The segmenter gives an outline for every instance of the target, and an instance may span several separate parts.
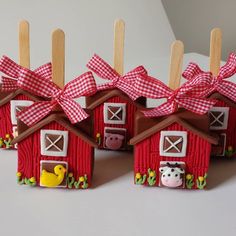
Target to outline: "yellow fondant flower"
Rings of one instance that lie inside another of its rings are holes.
[[[35,177],[31,177],[30,180],[31,183],[35,183],[36,181]]]
[[[187,174],[186,177],[187,180],[189,180],[193,177],[192,176],[191,174]]]
[[[141,178],[141,174],[140,173],[136,173],[135,177],[137,178],[135,179],[140,179]]]
[[[73,177],[73,173],[69,173],[68,176],[69,177]]]
[[[101,137],[101,135],[102,134],[98,133],[96,135],[97,138]]]
[[[16,175],[17,177],[21,177],[23,175],[19,172],[17,172]]]
[[[204,181],[204,177],[203,176],[199,176],[198,178],[200,182],[203,182]]]
[[[228,151],[231,151],[229,152],[233,151],[233,147],[232,146],[228,146]]]
[[[83,176],[81,176],[80,178],[79,176],[79,181],[81,182],[85,182],[83,181],[85,180]]]
[[[154,175],[155,175],[153,171],[152,170],[149,174],[150,177],[154,177]]]
[[[10,138],[10,134],[6,134],[5,136],[8,140]]]

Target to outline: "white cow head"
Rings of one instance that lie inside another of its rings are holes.
[[[159,170],[161,174],[161,182],[164,186],[172,188],[176,188],[181,186],[183,183],[183,176],[181,176],[185,173],[184,169],[180,168],[178,164],[179,163],[173,164],[167,163],[167,166],[161,167],[160,166]]]

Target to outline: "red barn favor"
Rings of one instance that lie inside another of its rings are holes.
[[[111,80],[106,84],[97,86],[98,92],[94,95],[86,98],[86,107],[94,111],[94,137],[96,137],[99,148],[114,150],[125,150],[129,148],[127,145],[128,140],[134,135],[134,115],[138,108],[143,108],[146,104],[146,98],[137,98],[133,87],[136,77],[140,74],[147,74],[146,70],[141,66],[138,67],[124,75],[120,75],[103,60],[97,55],[94,56],[87,65],[89,69],[96,73],[100,78]]]
[[[26,21],[21,21],[19,25],[19,65],[14,62],[4,55],[0,61],[0,71],[4,74],[0,87],[0,148],[5,148],[7,149],[12,148],[11,141],[13,137],[17,136],[17,130],[16,113],[23,108],[31,105],[34,101],[38,101],[40,98],[28,92],[23,90],[18,86],[17,81],[20,71],[22,67],[28,68],[30,67],[29,36],[29,23]],[[47,79],[51,79],[51,64],[47,64],[38,68],[35,72],[40,76],[42,76]],[[9,76],[9,78],[4,76]]]
[[[29,92],[22,89],[17,82],[22,67],[17,64],[9,58],[4,55],[0,61],[0,71],[6,75],[12,77],[10,78],[3,76],[2,81],[0,95],[0,137],[1,141],[0,148],[12,148],[11,142],[12,138],[17,136],[18,131],[17,130],[17,122],[16,115],[19,111],[28,106],[32,105],[33,103],[42,99],[38,96],[36,96]],[[51,79],[51,64],[49,63],[42,66],[35,70],[38,76],[42,76],[46,79]]]
[[[217,138],[214,136],[209,134],[209,120],[207,115],[200,115],[184,110],[180,110],[173,114],[157,118],[147,118],[143,113],[139,112],[136,114],[135,125],[136,126],[135,135],[129,142],[134,146],[134,160],[135,182],[137,184],[142,184],[150,186],[156,186],[174,188],[203,189],[206,185],[206,181],[209,163],[211,148],[211,144],[217,144]]]
[[[19,184],[26,184],[32,186],[37,186],[53,188],[88,188],[91,184],[94,156],[94,147],[98,146],[92,137],[93,129],[92,120],[89,116],[88,111],[83,110],[81,107],[74,99],[84,96],[89,96],[96,92],[96,84],[91,72],[85,73],[64,86],[64,33],[60,29],[53,32],[52,43],[52,56],[52,72],[53,70],[52,78],[53,82],[40,77],[34,72],[27,69],[22,69],[18,82],[23,89],[39,96],[43,97],[48,100],[37,102],[21,111],[17,114],[18,120],[18,136],[13,140],[13,144],[18,143],[18,166],[17,179]],[[60,48],[57,47],[59,42]]]
[[[213,51],[210,56],[211,64],[211,72],[202,71],[198,65],[194,63],[190,63],[186,69],[183,73],[183,77],[184,77],[193,84],[200,80],[204,82],[204,87],[202,87],[200,95],[201,97],[205,97],[217,99],[218,102],[212,107],[208,113],[210,120],[210,130],[215,133],[219,135],[220,139],[218,145],[212,145],[212,156],[217,156],[236,157],[236,88],[236,83],[226,80],[236,74],[236,54],[232,52],[229,56],[227,61],[224,66],[220,67],[220,56],[216,58],[213,57]],[[220,40],[214,40],[214,37],[221,37],[221,33],[218,28],[212,31],[212,35],[211,44],[214,44]],[[220,55],[221,45],[215,45],[212,50],[214,50],[216,55]]]
[[[209,118],[207,113],[211,107],[215,104],[216,100],[209,100],[199,97],[199,91],[203,83],[200,81],[194,84],[187,83],[179,87],[183,54],[183,46],[182,42],[178,41],[172,45],[170,76],[170,84],[172,88],[167,87],[164,83],[154,78],[144,75],[137,77],[135,84],[135,90],[141,96],[154,99],[167,98],[166,102],[157,107],[137,112],[135,118],[135,136],[130,140],[130,144],[134,145],[134,155],[135,183],[151,186],[155,186],[171,188],[176,188],[201,189],[205,188],[211,149],[211,144],[217,144],[219,138],[209,133]]]

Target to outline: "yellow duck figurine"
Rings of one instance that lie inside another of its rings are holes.
[[[63,182],[66,171],[66,169],[61,165],[56,165],[54,168],[54,173],[47,172],[46,170],[42,170],[42,173],[40,177],[40,185],[46,187],[56,187],[60,185]]]

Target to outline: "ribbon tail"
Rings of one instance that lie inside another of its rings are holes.
[[[167,102],[153,109],[146,111],[142,111],[145,116],[148,117],[159,117],[167,115],[174,113],[177,109],[178,107],[175,101],[169,102],[168,100]]]
[[[47,80],[51,80],[52,78],[52,67],[51,63],[47,63],[34,70],[34,71],[37,75],[46,79]]]
[[[154,99],[161,98],[165,98],[170,97],[173,91],[170,88],[160,81],[152,77],[145,75],[139,75],[136,80],[134,84],[134,89],[137,94],[139,97],[141,96]]]
[[[236,102],[236,84],[230,81],[223,81],[222,83],[218,85],[217,90],[219,93],[232,100],[232,101]]]
[[[97,90],[97,88],[95,80],[92,73],[91,72],[87,72],[83,74],[70,82],[66,85],[63,91],[63,94],[65,97],[76,98],[83,96],[90,96],[94,94]]]
[[[184,108],[192,112],[202,115],[207,113],[210,109],[210,108],[216,104],[217,100],[214,99],[198,98],[185,97],[185,98],[178,99],[178,104],[179,106]]]
[[[2,91],[7,92],[14,91],[18,89],[17,80],[10,78],[4,77],[3,75],[2,80],[1,92]]]
[[[26,108],[17,114],[17,117],[28,126],[32,126],[41,120],[50,113],[54,106],[56,105],[49,101],[43,101],[41,102],[36,102],[30,106]]]
[[[100,78],[105,79],[112,80],[117,77],[120,77],[120,75],[106,62],[96,54],[90,59],[90,60],[87,65],[87,67],[99,76]]]
[[[230,53],[230,54],[225,65],[220,68],[219,77],[224,79],[228,78],[232,76],[236,73],[236,54],[234,53]]]
[[[203,72],[200,68],[196,63],[190,62],[192,63],[189,63],[187,67],[182,74],[182,75],[185,79],[189,80],[193,78],[197,75],[203,73]]]
[[[18,78],[19,76],[20,71],[22,68],[22,67],[6,56],[3,56],[0,61],[0,71],[8,76],[12,77],[13,78]]]
[[[64,111],[67,116],[72,124],[78,123],[79,122],[85,119],[89,116],[78,103],[73,100],[65,98],[63,98],[59,103],[61,107]]]

